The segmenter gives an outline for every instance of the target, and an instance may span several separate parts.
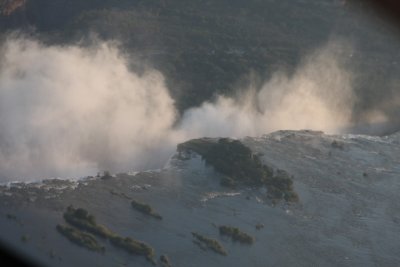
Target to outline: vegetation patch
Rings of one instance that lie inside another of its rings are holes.
[[[132,200],[131,205],[133,208],[142,213],[153,217],[160,220],[162,219],[162,216],[160,215],[156,212],[154,210],[150,205],[140,202],[136,200]]]
[[[97,223],[94,216],[88,213],[85,209],[79,208],[75,209],[73,206],[69,206],[64,214],[64,218],[67,222],[81,230],[87,231],[98,236],[108,239],[113,245],[126,251],[133,254],[145,256],[147,260],[148,260],[154,264],[154,249],[145,243],[141,242],[129,237],[124,238],[116,234],[103,225]]]
[[[112,236],[114,237],[110,238],[110,242],[115,246],[125,250],[130,253],[145,256],[147,260],[155,264],[154,257],[155,253],[153,248],[146,244],[142,242],[133,239],[129,237],[124,238],[119,236]]]
[[[30,239],[31,238],[27,235],[22,235],[20,239],[21,241],[25,243],[29,241]]]
[[[193,232],[192,233],[193,236],[197,242],[193,242],[195,243],[201,247],[203,249],[209,249],[219,254],[226,256],[228,254],[227,253],[224,248],[217,240],[209,238],[197,233]]]
[[[167,258],[169,257],[165,255],[161,255],[160,258],[160,262],[162,267],[172,267],[172,265],[169,258]]]
[[[101,175],[101,179],[106,180],[112,179],[113,177],[110,173],[109,171],[104,171],[102,177]]]
[[[120,193],[115,191],[111,189],[109,192],[110,192],[110,194],[126,199],[131,200],[131,197],[130,197],[124,193]]]
[[[337,149],[343,150],[344,148],[344,143],[334,140],[331,144],[331,147]]]
[[[17,220],[17,217],[13,214],[8,213],[7,215],[6,213],[6,218],[10,220]]]
[[[293,190],[293,180],[286,171],[282,170],[273,171],[273,169],[261,163],[259,156],[253,153],[247,146],[243,145],[240,141],[227,138],[214,139],[207,138],[195,139],[178,145],[177,149],[179,154],[189,153],[193,151],[200,155],[205,160],[206,164],[211,165],[217,171],[225,175],[220,182],[221,186],[232,187],[239,185],[262,187],[265,186],[268,190],[267,197],[274,201],[284,200],[288,202],[299,202],[298,194]]]
[[[57,225],[56,228],[58,232],[64,236],[69,240],[74,243],[78,245],[86,248],[90,250],[103,253],[105,252],[105,248],[98,243],[94,236],[88,233],[83,232],[75,228],[69,227],[70,226]]]
[[[237,181],[236,181],[230,177],[224,176],[226,177],[222,177],[220,181],[220,185],[223,186],[227,187],[234,188],[237,186]]]
[[[251,244],[254,242],[254,238],[246,233],[241,231],[239,228],[228,226],[223,225],[219,227],[219,232],[222,236],[223,235],[230,237],[233,241],[237,241],[241,243],[247,244]]]
[[[258,223],[260,224],[256,224],[255,228],[258,230],[260,230],[264,228],[264,224]]]
[[[84,230],[96,235],[100,236],[104,238],[112,238],[115,234],[110,230],[106,227],[97,223],[94,216],[89,214],[85,209],[79,208],[75,209],[73,206],[69,206],[64,214],[64,219],[70,224],[78,228],[79,229]]]

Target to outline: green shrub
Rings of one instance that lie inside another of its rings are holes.
[[[260,229],[264,228],[264,224],[258,223],[260,224],[256,224],[256,226],[255,226],[257,230],[262,230]]]
[[[102,176],[101,179],[106,180],[113,178],[112,177],[112,176],[109,171],[104,171]]]
[[[161,266],[164,267],[172,267],[172,265],[169,258],[167,258],[169,257],[165,255],[161,255],[160,258]]]
[[[29,239],[29,236],[25,235],[22,235],[20,239],[21,241],[25,243],[29,241],[30,237]]]
[[[238,241],[238,242],[247,244],[251,244],[254,242],[254,238],[246,233],[242,232],[239,228],[228,226],[223,225],[219,227],[219,231],[221,235],[224,235],[229,237],[234,241]]]
[[[223,186],[232,188],[236,187],[237,184],[235,180],[229,177],[225,176],[221,178],[220,183]]]
[[[227,253],[223,247],[217,240],[209,238],[194,232],[192,232],[193,237],[207,248],[219,254],[226,256],[227,254]]]
[[[237,140],[233,140],[228,138],[222,138],[218,140],[204,138],[202,139],[194,139],[178,145],[177,149],[179,153],[193,151],[199,154],[205,160],[206,164],[211,165],[217,171],[225,175],[221,178],[220,185],[228,187],[235,187],[238,185],[262,187],[267,187],[268,191],[267,197],[275,201],[284,200],[288,202],[295,202],[299,201],[298,195],[294,191],[292,178],[285,170],[277,170],[276,175],[270,167],[263,165],[258,155],[252,153],[250,149]]]
[[[72,225],[82,230],[87,231],[91,233],[107,239],[115,246],[125,250],[130,253],[145,256],[147,260],[148,260],[154,264],[154,249],[144,243],[129,237],[124,238],[116,234],[106,227],[102,225],[97,223],[94,216],[89,214],[87,211],[81,208],[76,209],[71,206],[69,206],[64,214],[65,220]]]
[[[123,249],[130,253],[145,256],[147,260],[148,260],[154,264],[155,264],[154,259],[154,257],[155,253],[153,248],[142,242],[133,239],[128,237],[124,238],[123,238],[119,236],[115,236],[110,239],[111,243],[115,246]]]
[[[140,202],[136,200],[132,200],[131,205],[132,207],[138,211],[147,215],[149,215],[157,219],[161,220],[162,218],[162,216],[155,212],[151,206],[147,204]]]
[[[6,213],[6,218],[10,220],[17,220],[17,217],[13,214],[8,213],[7,215]]]
[[[115,235],[115,234],[106,227],[102,225],[97,224],[94,216],[89,214],[87,211],[81,208],[76,209],[71,206],[69,206],[64,214],[64,219],[70,224],[82,230],[84,230],[96,235],[98,235],[105,238],[109,238]]]
[[[58,225],[57,224],[56,228],[59,233],[60,233],[72,242],[80,246],[82,246],[90,250],[99,252],[103,253],[105,252],[105,248],[99,244],[93,235],[86,233],[74,228],[68,226]]]

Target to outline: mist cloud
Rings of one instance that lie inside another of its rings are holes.
[[[265,82],[260,89],[251,86],[235,98],[219,97],[215,103],[206,103],[201,107],[187,111],[182,122],[183,127],[193,135],[222,136],[230,136],[241,137],[246,135],[257,136],[273,131],[285,129],[297,130],[304,129],[322,130],[328,133],[336,133],[347,126],[351,120],[355,97],[353,93],[351,72],[347,66],[348,55],[351,54],[351,47],[343,42],[336,41],[330,43],[306,56],[303,61],[294,73],[290,75],[283,71],[277,71],[270,80]]]
[[[148,150],[155,149],[163,143],[175,119],[175,112],[173,103],[164,84],[162,75],[155,71],[149,71],[140,76],[129,71],[125,60],[113,46],[104,44],[89,49],[71,46],[67,47],[46,47],[35,41],[22,39],[11,39],[4,45],[0,73],[0,168],[2,176],[17,178],[34,178],[60,176],[66,177],[93,174],[102,169],[113,170],[139,167],[148,163]]]
[[[220,96],[215,102],[206,102],[202,106],[188,110],[179,118],[161,73],[150,69],[139,75],[129,69],[125,57],[112,44],[102,43],[95,47],[63,46],[46,46],[34,40],[19,38],[10,38],[1,47],[0,79],[0,167],[2,180],[28,180],[55,177],[76,177],[90,175],[102,170],[115,172],[160,167],[174,151],[176,144],[190,138],[206,136],[229,136],[233,137],[256,136],[280,129],[312,129],[335,133],[350,123],[352,109],[355,99],[352,88],[352,76],[345,63],[348,47],[342,43],[332,42],[307,56],[294,73],[290,75],[283,71],[278,71],[259,88],[243,88],[240,95],[234,97]]]

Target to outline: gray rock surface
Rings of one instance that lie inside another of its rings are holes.
[[[263,163],[276,169],[283,169],[293,176],[295,190],[300,198],[299,204],[287,204],[283,202],[273,206],[266,198],[263,189],[249,188],[226,189],[219,185],[220,174],[204,164],[199,156],[193,155],[188,161],[173,157],[163,169],[129,174],[120,174],[108,179],[90,178],[77,181],[49,180],[31,184],[13,183],[0,187],[0,240],[46,266],[152,266],[145,258],[130,254],[113,246],[106,240],[97,238],[106,249],[104,254],[90,251],[71,242],[56,231],[56,224],[65,224],[63,213],[69,205],[85,209],[95,216],[97,221],[122,236],[131,237],[149,244],[155,249],[157,258],[164,254],[168,256],[172,266],[388,266],[397,266],[400,261],[398,250],[400,246],[400,205],[397,200],[400,189],[400,133],[382,137],[351,135],[326,135],[320,132],[304,131],[280,131],[257,138],[245,137],[242,142],[260,155]],[[253,245],[244,245],[219,235],[218,225],[232,225],[255,237]],[[220,241],[228,254],[224,256],[200,248],[193,242],[192,231]],[[163,220],[157,220],[133,209],[130,204],[132,198],[149,204],[162,216]],[[257,231],[256,226],[261,224],[265,226]]]

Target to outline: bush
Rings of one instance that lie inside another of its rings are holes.
[[[125,250],[130,253],[145,256],[147,260],[148,260],[154,264],[154,249],[144,243],[129,237],[124,238],[114,233],[106,227],[102,225],[97,223],[94,216],[89,214],[87,211],[81,208],[76,209],[71,206],[69,206],[64,214],[65,220],[72,225],[78,228],[107,239],[115,246]],[[69,234],[69,238],[73,238],[75,242],[82,243],[82,241],[78,239],[82,236],[74,237],[77,236],[76,231]],[[59,231],[66,230],[61,228],[57,227]]]
[[[258,223],[260,224],[258,224],[255,226],[257,230],[262,230],[260,229],[264,228],[264,224]]]
[[[154,260],[154,256],[155,254],[154,249],[146,244],[128,237],[124,238],[123,238],[119,236],[115,236],[110,239],[111,243],[115,246],[123,249],[130,253],[145,256],[147,260],[148,260],[154,264],[155,264]]]
[[[242,232],[239,228],[228,226],[223,225],[219,227],[219,231],[221,235],[224,235],[230,237],[233,241],[237,241],[241,243],[247,244],[251,244],[254,242],[254,238],[246,233]]]
[[[99,244],[93,235],[86,233],[83,232],[79,230],[68,226],[58,225],[57,224],[56,228],[59,233],[60,233],[72,242],[80,246],[82,246],[90,250],[99,252],[103,253],[105,252],[105,248]]]
[[[112,176],[109,171],[104,171],[102,176],[101,179],[106,180],[113,178],[112,177]]]
[[[84,230],[96,235],[98,235],[105,238],[109,238],[113,236],[115,234],[106,227],[102,225],[97,224],[94,216],[89,214],[87,211],[81,208],[76,209],[71,206],[69,206],[64,214],[64,218],[67,222],[76,227],[82,230]]]
[[[218,140],[205,138],[201,139],[194,139],[178,145],[178,153],[193,151],[201,155],[207,164],[213,166],[215,170],[225,175],[221,178],[220,185],[228,187],[235,187],[239,185],[263,187],[267,187],[268,191],[267,197],[275,201],[284,200],[288,202],[295,202],[299,201],[298,195],[294,192],[293,185],[293,181],[289,174],[283,170],[277,170],[275,176],[272,168],[262,164],[258,155],[252,153],[250,149],[237,140],[233,140],[228,138],[222,138]]]
[[[140,212],[151,216],[157,219],[161,220],[162,218],[162,216],[155,212],[151,206],[147,204],[140,202],[136,200],[132,200],[131,205],[132,207]]]
[[[161,255],[160,258],[161,266],[164,267],[172,267],[172,265],[169,258],[167,258],[169,257],[165,255]]]
[[[232,188],[236,187],[237,184],[235,180],[229,177],[225,176],[226,177],[222,177],[220,181],[221,186],[229,187]]]
[[[227,253],[223,247],[217,240],[209,238],[194,232],[192,232],[193,237],[207,248],[219,254],[226,256],[227,254]]]

